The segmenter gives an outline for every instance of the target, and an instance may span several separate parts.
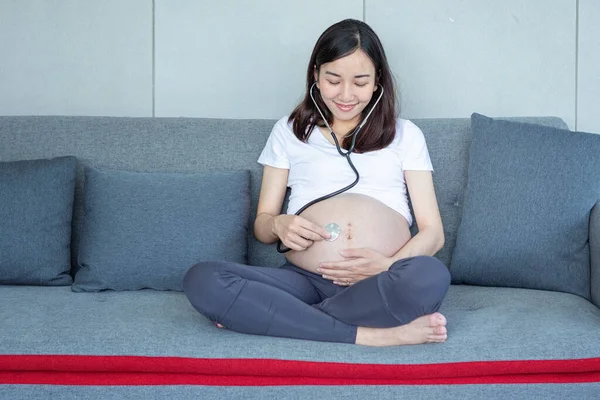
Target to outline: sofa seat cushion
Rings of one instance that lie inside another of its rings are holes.
[[[119,382],[126,384],[254,384],[298,384],[423,383],[488,383],[600,381],[600,310],[588,301],[572,294],[526,289],[461,286],[451,286],[441,310],[448,318],[449,337],[446,343],[382,348],[247,335],[217,328],[193,309],[181,292],[134,291],[75,294],[67,287],[33,287],[5,286],[0,292],[0,303],[12,305],[0,309],[3,328],[0,332],[0,383],[47,383],[80,384],[88,379],[88,385]],[[87,371],[86,377],[73,373]]]
[[[350,400],[359,399],[434,399],[438,400],[449,399],[471,400],[494,399],[540,399],[553,400],[576,399],[595,399],[600,391],[600,383],[580,383],[576,384],[503,384],[469,385],[357,385],[341,386],[337,385],[257,386],[229,386],[175,385],[98,386],[36,385],[0,385],[0,399],[51,399],[70,400],[93,399],[174,399],[179,400],[224,399],[262,400],[267,399],[342,399]]]

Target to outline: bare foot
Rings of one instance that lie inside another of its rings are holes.
[[[446,319],[441,313],[432,313],[418,318],[407,324],[391,328],[373,328],[359,327],[357,333],[356,344],[375,346],[386,346],[416,344],[444,342],[447,338]]]
[[[216,326],[219,328],[224,328],[224,326],[218,323],[216,323]]]

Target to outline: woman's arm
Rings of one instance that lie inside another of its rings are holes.
[[[313,243],[330,237],[329,233],[322,227],[300,216],[280,214],[286,191],[289,170],[265,166],[263,176],[257,209],[257,214],[254,225],[254,233],[257,240],[267,244],[274,243],[280,238],[284,245],[295,251],[302,251],[310,247]]]
[[[254,233],[257,240],[267,244],[273,243],[277,241],[278,237],[273,230],[274,218],[280,214],[286,192],[289,170],[268,166],[264,166],[263,175],[259,197],[257,208],[257,213],[254,225]]]
[[[429,171],[408,170],[404,172],[407,188],[410,195],[411,201],[419,231],[416,235],[403,246],[397,253],[392,256],[392,263],[403,258],[423,255],[427,255],[431,256],[438,252],[444,245],[444,236],[443,227],[433,184],[432,173]]]

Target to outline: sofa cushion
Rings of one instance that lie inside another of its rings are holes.
[[[69,285],[73,282],[69,272],[71,267],[70,248],[74,193],[77,161],[75,157],[69,156],[59,158],[8,162],[0,162],[0,284],[46,285]]]
[[[147,288],[162,290],[182,290],[182,279],[188,268],[198,261],[216,259],[244,263],[247,258],[247,236],[249,205],[249,171],[221,172],[194,174],[172,173],[148,173],[102,170],[89,166],[85,168],[84,224],[78,260],[79,266],[72,289],[76,291],[123,290],[133,290]]]
[[[438,119],[417,119],[411,120],[424,132],[432,163],[435,169],[433,178],[437,200],[442,218],[444,229],[445,242],[444,247],[434,256],[448,266],[450,265],[451,257],[455,244],[458,227],[460,223],[464,199],[464,191],[466,186],[468,163],[468,152],[472,138],[471,122],[469,118],[442,118]],[[503,119],[537,124],[567,129],[566,123],[558,117],[513,117]],[[411,232],[414,236],[418,231],[418,225],[414,223],[411,227]],[[413,211],[411,203],[411,212]]]
[[[527,381],[533,373],[553,374],[545,379],[560,379],[562,374],[600,372],[600,310],[588,301],[573,294],[536,290],[452,285],[440,310],[448,319],[448,338],[445,343],[412,346],[372,347],[242,334],[219,328],[194,310],[183,293],[168,291],[107,291],[79,296],[62,287],[7,287],[0,291],[0,304],[11,304],[12,308],[0,308],[0,320],[7,322],[0,331],[0,355],[48,355],[34,359],[0,356],[0,366],[8,370],[26,366],[30,371],[79,371],[96,372],[112,382],[137,372],[146,373],[148,383],[153,382],[151,373],[163,373],[182,378],[180,382],[202,382],[202,374],[224,385],[246,382],[271,382],[278,378],[303,384],[321,379],[325,382],[337,379],[346,382],[383,379],[419,383],[458,378],[460,382],[489,383],[504,379],[510,383]]]
[[[600,196],[600,135],[565,130],[538,125],[496,120],[473,113],[472,120],[473,138],[469,154],[468,178],[462,218],[451,263],[452,282],[480,285],[516,287],[562,291],[590,298],[590,249],[588,244],[590,212]]]

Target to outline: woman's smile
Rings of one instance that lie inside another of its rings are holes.
[[[349,112],[354,109],[354,107],[358,104],[351,104],[345,105],[347,104],[341,104],[334,101],[332,102],[343,112]]]

